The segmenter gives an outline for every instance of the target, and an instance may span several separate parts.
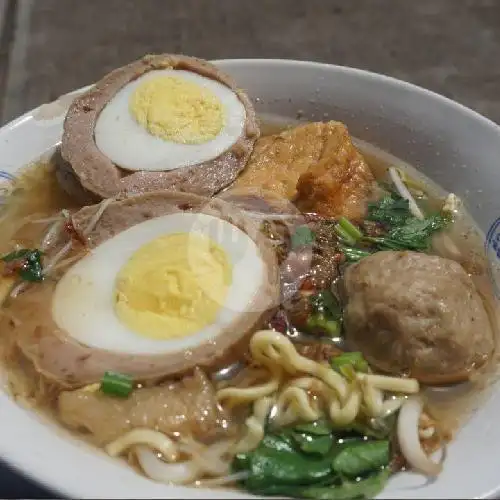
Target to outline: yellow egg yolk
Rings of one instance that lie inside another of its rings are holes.
[[[159,76],[145,81],[137,87],[131,97],[129,105],[130,111],[137,122],[141,125],[151,134],[165,140],[185,144],[201,144],[213,139],[219,134],[224,125],[224,112],[222,103],[211,91],[195,83],[179,77],[167,76]]]
[[[136,251],[121,269],[115,284],[115,312],[121,321],[138,334],[158,340],[183,337],[192,334],[213,323],[226,299],[229,287],[232,281],[232,265],[225,251],[206,236],[196,233],[175,233],[162,236],[146,244]]]

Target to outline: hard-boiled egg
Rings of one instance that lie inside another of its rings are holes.
[[[238,141],[244,130],[246,118],[245,107],[234,91],[220,82],[190,71],[182,70],[163,69],[150,71],[128,83],[112,97],[98,116],[94,132],[95,143],[101,152],[117,165],[125,169],[136,171],[166,171],[197,164],[216,158]]]
[[[194,349],[201,344],[214,339],[241,315],[245,313],[267,279],[266,267],[256,243],[243,231],[228,221],[204,213],[176,213],[159,217],[134,225],[98,246],[69,269],[57,284],[52,301],[52,314],[57,326],[75,340],[87,346],[120,353],[139,354],[157,354]]]

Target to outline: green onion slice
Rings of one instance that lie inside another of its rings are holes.
[[[335,229],[337,233],[340,237],[344,239],[348,242],[354,243],[360,240],[363,236],[360,230],[352,223],[348,219],[344,217],[340,217]]]
[[[121,397],[128,397],[131,393],[134,386],[132,378],[128,375],[116,372],[110,371],[106,371],[102,379],[100,388],[102,392],[108,395],[116,396]]]

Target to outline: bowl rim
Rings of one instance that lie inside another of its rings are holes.
[[[349,74],[370,81],[378,81],[394,87],[404,87],[411,91],[417,93],[460,111],[473,120],[480,121],[486,126],[495,129],[500,135],[500,125],[465,105],[429,89],[388,75],[354,67],[306,60],[278,58],[231,58],[229,59],[217,59],[209,61],[225,69],[233,65],[246,66],[259,66],[258,71],[262,71],[266,66],[280,66],[301,67],[307,69],[323,69],[329,71]],[[36,468],[36,461],[25,458],[30,455],[28,451],[21,451],[14,453],[5,453],[4,448],[0,446],[0,458],[7,467],[51,492],[67,497],[96,498],[100,496],[96,488],[91,485],[91,481],[80,481],[76,484],[70,483],[69,478],[62,477],[49,468],[42,471]],[[0,127],[0,134],[5,136],[31,119],[44,104],[41,104]],[[162,488],[151,492],[150,498],[173,498],[182,496],[184,489],[174,486],[168,487],[162,484]],[[190,498],[249,498],[249,496],[232,493],[228,496],[220,492],[215,496],[213,490],[195,490]],[[476,498],[494,498],[500,489],[500,480],[498,486]],[[87,91],[94,85],[90,84],[71,91],[66,94],[76,94]],[[40,425],[46,426],[47,423],[33,420],[33,426]],[[11,411],[10,404],[8,410],[3,413],[8,417]],[[20,406],[15,401],[11,399],[11,405]],[[60,121],[64,120],[65,111]],[[25,165],[17,165],[18,169]],[[107,487],[107,493],[112,491]],[[61,438],[67,440],[66,435]],[[40,151],[40,157],[44,152]]]
[[[227,64],[250,65],[254,63],[274,65],[288,65],[314,68],[333,68],[341,72],[349,73],[363,77],[384,82],[396,86],[402,86],[436,99],[453,107],[459,109],[470,117],[480,120],[486,125],[492,126],[500,132],[500,125],[494,121],[462,103],[420,85],[385,74],[352,66],[332,64],[323,62],[297,59],[275,58],[230,58],[228,59],[218,59],[210,60],[211,63],[222,65],[222,67]]]

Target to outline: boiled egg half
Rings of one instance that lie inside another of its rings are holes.
[[[165,215],[136,224],[99,245],[69,269],[56,285],[52,303],[52,314],[57,326],[75,340],[89,347],[130,354],[156,354],[193,349],[200,344],[212,341],[223,331],[237,336],[237,332],[227,332],[228,327],[240,316],[248,313],[254,300],[267,280],[266,265],[256,244],[244,231],[227,221],[208,214],[183,212]]]
[[[119,167],[133,171],[166,171],[197,164],[214,159],[234,145],[243,134],[246,120],[246,111],[244,105],[232,89],[215,80],[196,73],[184,70],[161,69],[150,71],[124,85],[110,100],[98,116],[94,131],[95,142],[99,150]]]

